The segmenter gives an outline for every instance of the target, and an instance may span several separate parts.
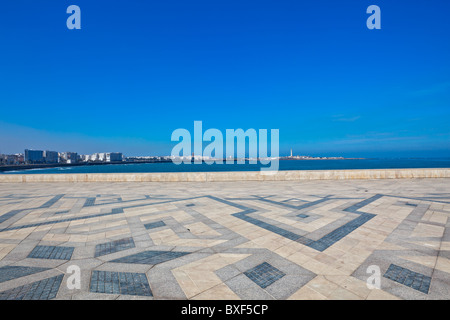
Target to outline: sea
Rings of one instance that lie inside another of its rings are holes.
[[[44,168],[23,170],[8,171],[0,174],[76,174],[99,173],[138,173],[161,172],[206,172],[229,171],[258,171],[263,167],[269,167],[269,165],[255,164],[246,163],[242,164],[233,163],[231,164],[196,164],[192,163],[184,164],[175,164],[171,162],[162,162],[160,163],[132,163],[101,165],[90,165],[67,167]],[[379,158],[375,159],[343,159],[299,160],[279,160],[279,170],[329,170],[352,169],[384,169],[417,168],[450,168],[450,158],[418,158],[384,159]]]

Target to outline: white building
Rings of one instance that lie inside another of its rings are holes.
[[[60,153],[60,159],[61,161],[69,164],[73,163],[77,163],[79,158],[77,153],[75,152],[62,152],[64,153]]]
[[[90,155],[80,155],[79,158],[81,162],[88,162],[90,157]]]
[[[95,153],[91,155],[90,155],[88,160],[94,162],[118,162],[123,161],[123,154],[121,153],[114,152],[110,153]]]

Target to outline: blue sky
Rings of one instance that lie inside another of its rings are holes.
[[[280,129],[280,152],[287,154],[292,147],[295,154],[377,157],[450,157],[450,18],[450,2],[439,0],[416,1],[352,0],[329,1],[267,0],[125,1],[46,0],[32,1],[17,0],[2,2],[0,13],[0,153],[14,153],[29,148],[85,153],[121,151],[128,155],[168,155],[175,144],[170,141],[171,132],[179,127],[193,130],[193,121],[202,120],[204,129]],[[366,9],[372,3],[381,7],[381,30],[368,30]],[[81,30],[68,30],[66,7],[76,3],[81,9]]]

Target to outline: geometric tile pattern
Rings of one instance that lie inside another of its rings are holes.
[[[144,264],[154,265],[175,259],[183,256],[189,254],[189,252],[182,252],[160,251],[143,251],[145,252],[138,253],[133,255],[127,256],[110,261],[110,262],[119,263]]]
[[[120,214],[124,212],[123,211],[122,208],[115,208],[110,211],[112,212],[105,213],[95,214],[83,217],[77,217],[55,220],[48,221],[42,222],[29,224],[9,227],[8,228],[0,229],[0,232],[2,232],[27,228],[37,227],[46,225],[50,225],[59,223],[75,221],[80,220],[84,220],[90,218],[94,218],[107,216]]]
[[[247,276],[247,277],[258,285],[263,289],[269,286],[276,281],[282,278],[285,274],[276,268],[266,262],[261,263],[263,264],[258,265],[251,269],[243,273]]]
[[[3,266],[5,267],[0,267],[0,283],[14,279],[37,273],[48,270],[50,270],[50,268],[29,267],[23,266]]]
[[[323,251],[329,247],[336,243],[374,217],[376,215],[363,213],[358,217],[344,225],[330,232],[320,239],[306,245],[310,246],[310,247],[319,251]]]
[[[117,252],[133,248],[135,247],[135,242],[134,244],[133,238],[129,237],[109,242],[96,245],[95,249],[95,253],[94,257],[97,257]]]
[[[153,296],[145,274],[143,273],[135,273],[117,272],[101,271],[93,270],[90,286],[90,292],[99,293],[144,296]]]
[[[394,264],[391,264],[388,269],[384,275],[384,277],[391,280],[412,288],[426,294],[428,294],[429,289],[431,281],[431,277],[426,276],[422,274],[412,271],[406,268],[403,268]]]
[[[359,227],[374,217],[376,215],[363,212],[357,210],[370,203],[379,199],[382,195],[376,195],[342,210],[345,211],[359,214],[360,216],[325,235],[321,238],[315,241],[303,236],[280,227],[249,216],[256,211],[252,209],[247,209],[241,206],[244,211],[232,215],[234,216],[286,238],[303,244],[319,251],[323,251],[334,244]],[[278,205],[297,208],[295,206],[281,202]],[[327,197],[316,203],[321,203],[327,200],[331,200],[332,199]],[[310,206],[304,204],[297,207],[305,208]],[[269,202],[277,204],[275,201],[271,200]],[[225,203],[228,201],[220,200],[218,200]],[[267,199],[263,199],[261,200],[268,201]]]
[[[44,259],[51,259],[66,260],[70,260],[73,252],[74,251],[74,247],[69,247],[49,246],[36,246],[30,253],[27,258]]]
[[[104,183],[0,184],[0,284],[3,298],[59,298],[66,299],[117,298],[122,295],[153,299],[432,299],[447,299],[450,293],[450,195],[448,179],[391,179],[387,180],[286,181],[170,184],[166,183]],[[51,285],[44,272],[65,272],[71,264],[80,267],[82,274],[81,289],[73,290],[64,285]],[[370,290],[366,284],[370,275],[369,268],[375,266],[381,270],[381,290]]]
[[[54,277],[35,282],[28,284],[2,292],[0,292],[0,300],[49,300],[55,298],[56,296],[64,276],[60,275]]]

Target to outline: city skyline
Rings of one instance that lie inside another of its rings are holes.
[[[0,14],[0,37],[6,49],[1,51],[0,103],[2,110],[0,121],[0,154],[22,153],[25,148],[48,150],[73,150],[83,155],[106,150],[116,150],[128,156],[169,155],[174,143],[170,141],[171,133],[178,128],[191,128],[193,121],[202,120],[207,127],[222,129],[280,129],[280,155],[293,153],[315,156],[374,157],[450,157],[450,130],[447,122],[450,117],[450,44],[446,39],[450,31],[448,16],[450,4],[437,1],[351,1],[302,3],[294,1],[230,1],[219,3],[209,1],[154,3],[131,1],[75,1],[81,8],[82,30],[68,30],[66,26],[68,0],[57,4],[27,2],[3,4]],[[366,28],[367,7],[372,4],[380,6],[382,14],[382,30],[370,30]]]
[[[85,154],[74,151],[61,151],[49,150],[45,148],[41,149],[43,150],[37,149],[25,148],[24,152],[10,153],[2,153],[0,150],[0,156],[18,156],[27,158],[27,152],[38,153],[43,162],[45,163],[46,153],[50,153],[52,156],[52,160],[55,157],[63,158],[66,160],[74,157],[83,161],[97,161],[93,157],[103,157],[110,154],[120,154],[123,159],[130,158],[134,159],[157,158],[192,158],[213,159],[240,158],[238,157],[229,156],[217,157],[213,156],[211,157],[202,154],[198,155],[193,152],[190,156],[176,155],[137,155],[128,156],[120,152],[97,152]],[[290,158],[294,159],[311,158],[321,158],[320,156],[316,157],[305,155],[293,154],[293,150],[291,148],[289,154],[281,154],[275,157],[278,158]],[[244,158],[249,159],[258,159],[263,157],[250,157],[247,152]],[[331,157],[327,156],[322,158],[344,158],[342,157]],[[272,158],[276,156],[269,155],[263,158]],[[88,160],[82,160],[82,158],[90,159]]]

